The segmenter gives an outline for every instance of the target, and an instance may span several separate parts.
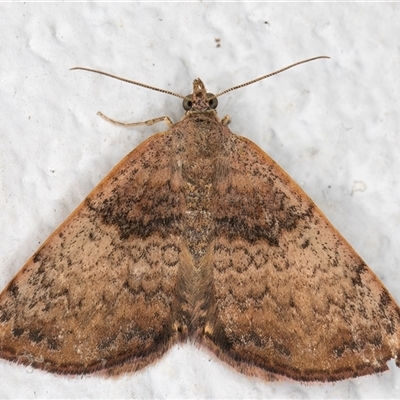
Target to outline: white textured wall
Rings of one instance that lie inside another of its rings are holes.
[[[180,100],[89,73],[67,71],[72,66],[93,67],[183,94],[190,93],[193,78],[201,77],[210,91],[216,92],[303,59],[318,55],[330,55],[332,59],[313,62],[220,98],[219,114],[232,117],[231,131],[252,139],[274,158],[309,194],[376,273],[400,303],[400,91],[399,4],[193,3],[0,4],[2,26],[0,32],[0,288],[4,287],[36,249],[116,163],[147,136],[166,127],[161,125],[127,130],[106,123],[95,115],[98,110],[120,120],[139,121],[167,114],[176,122],[182,115]],[[106,380],[98,377],[60,377],[0,360],[0,397],[59,398],[115,398],[119,397],[204,398],[400,398],[400,370],[390,364],[391,370],[384,374],[324,385],[305,385],[294,383],[269,384],[238,374],[204,351],[189,345],[175,346],[161,361],[132,376]],[[221,47],[217,48],[215,38],[221,38]]]

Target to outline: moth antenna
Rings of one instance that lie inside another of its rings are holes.
[[[164,93],[181,98],[181,99],[185,99],[185,96],[180,95],[171,91],[166,90],[155,87],[131,80],[124,78],[105,72],[89,68],[81,67],[72,67],[74,68],[70,68],[70,70],[80,70],[92,72],[110,77],[121,81],[129,83],[149,89],[160,92]]]
[[[297,62],[286,67],[278,70],[250,81],[230,88],[223,91],[215,95],[215,97],[218,97],[228,92],[244,87],[259,81],[280,73],[294,67],[299,65],[305,63],[319,59],[325,58],[330,59],[330,57],[328,56],[317,56],[319,57],[315,57],[301,61]]]

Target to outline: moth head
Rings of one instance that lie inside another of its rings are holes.
[[[193,93],[186,96],[183,101],[183,108],[187,111],[193,111],[202,112],[216,109],[218,105],[218,101],[215,95],[211,93],[207,93],[206,89],[203,82],[198,78],[193,81]]]

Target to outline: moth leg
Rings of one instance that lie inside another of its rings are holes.
[[[168,126],[170,128],[174,125],[170,118],[166,116],[164,116],[145,121],[144,122],[126,123],[116,121],[106,116],[102,113],[100,111],[96,114],[98,115],[107,121],[114,124],[127,127],[138,126],[143,125],[150,126],[159,122],[164,121]]]
[[[229,115],[224,116],[221,120],[221,123],[225,126],[227,126],[231,121],[231,119]]]

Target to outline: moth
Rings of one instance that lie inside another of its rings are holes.
[[[214,95],[209,93],[200,79],[194,79],[192,95],[183,96],[99,71],[95,72],[182,98],[185,115],[174,125],[167,116],[148,121],[147,125],[164,120],[170,129],[150,137],[124,158],[32,256],[0,295],[0,357],[59,374],[81,374],[103,372],[114,375],[138,370],[159,359],[173,344],[188,340],[198,343],[244,374],[261,376],[266,379],[282,376],[299,381],[334,381],[388,370],[386,362],[393,357],[400,368],[400,309],[381,282],[305,193],[274,161],[250,140],[232,133],[227,126],[228,118],[219,119],[216,112],[217,98],[223,94],[263,79],[299,64],[323,57],[315,57]]]

